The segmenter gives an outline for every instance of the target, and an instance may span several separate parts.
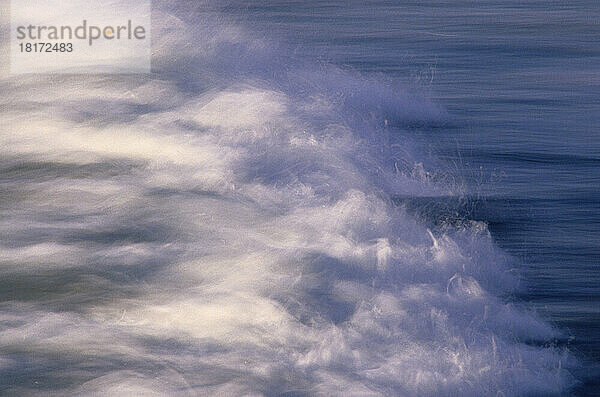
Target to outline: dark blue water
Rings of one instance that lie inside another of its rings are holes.
[[[455,206],[428,204],[451,215],[456,210],[468,218],[486,221],[497,243],[519,259],[519,269],[527,292],[518,298],[529,302],[544,317],[564,330],[569,348],[589,363],[581,375],[588,378],[578,392],[592,395],[600,386],[594,379],[596,372],[589,368],[600,363],[600,25],[600,1],[485,1],[329,1],[316,3],[295,1],[244,2],[243,6],[228,3],[224,8],[266,35],[284,38],[308,57],[318,57],[366,73],[388,76],[421,86],[451,113],[454,122],[428,131],[415,130],[415,140],[446,160],[451,172],[458,171],[467,184],[469,197]]]

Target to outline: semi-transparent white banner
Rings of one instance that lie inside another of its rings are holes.
[[[151,0],[109,0],[105,1],[91,0],[12,0],[10,4],[10,74],[39,73],[149,73],[151,68]]]

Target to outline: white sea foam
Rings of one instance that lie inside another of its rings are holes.
[[[446,117],[442,108],[409,90],[337,69],[286,58],[286,50],[272,46],[206,9],[177,9],[165,5],[154,13],[156,73],[149,77],[34,76],[2,79],[0,150],[2,161],[0,262],[4,289],[0,331],[2,390],[16,395],[48,390],[63,395],[384,396],[443,395],[545,395],[565,391],[573,382],[568,370],[575,362],[565,351],[542,344],[560,335],[550,326],[506,299],[519,286],[507,256],[496,248],[483,224],[436,230],[392,203],[391,196],[461,195],[463,187],[436,177],[420,150],[409,143],[390,145],[390,124],[401,134],[403,125],[437,123]]]

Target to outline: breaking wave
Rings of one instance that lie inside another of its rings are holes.
[[[576,364],[569,354],[553,343],[561,334],[509,298],[520,287],[509,257],[495,246],[485,224],[474,221],[435,229],[392,198],[463,196],[466,189],[409,139],[411,129],[441,124],[449,118],[443,109],[412,88],[288,56],[288,52],[231,23],[205,6],[157,7],[154,17],[154,73],[150,76],[33,76],[1,79],[0,261],[2,305],[0,341],[0,391],[14,395],[44,391],[69,395],[369,396],[542,395],[564,392],[574,383],[568,369]]]

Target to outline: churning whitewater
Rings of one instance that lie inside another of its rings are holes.
[[[435,167],[435,161],[409,139],[411,130],[428,125],[442,125],[449,115],[414,89],[288,56],[288,50],[252,36],[251,30],[230,23],[204,5],[175,8],[157,5],[154,16],[152,76],[27,76],[1,79],[0,264],[3,296],[0,339],[1,390],[12,396],[46,392],[58,395],[156,396],[481,396],[545,395],[563,392],[574,383],[568,370],[576,364],[568,353],[553,343],[561,334],[509,299],[519,286],[510,258],[495,246],[484,223],[466,221],[435,228],[391,198],[463,196],[464,186]]]

